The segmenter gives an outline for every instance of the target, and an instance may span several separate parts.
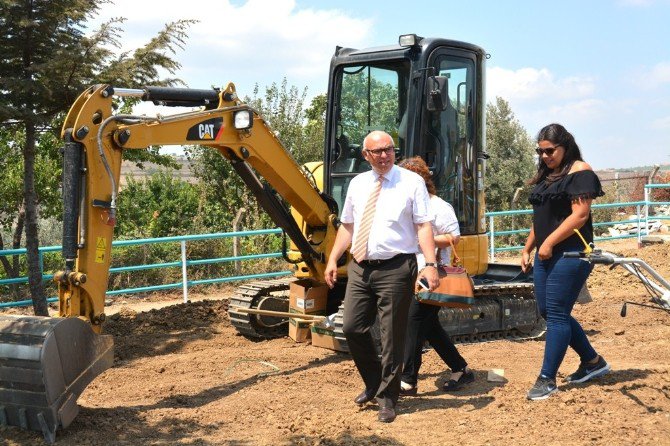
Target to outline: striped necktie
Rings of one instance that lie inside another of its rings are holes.
[[[355,260],[359,262],[367,258],[367,247],[372,224],[374,218],[376,207],[376,203],[379,197],[384,178],[383,176],[379,176],[372,191],[371,192],[365,207],[356,239],[356,243],[351,252]]]

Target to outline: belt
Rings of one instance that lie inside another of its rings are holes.
[[[360,266],[371,266],[375,267],[380,266],[393,261],[412,256],[415,256],[415,254],[401,253],[387,259],[372,259],[364,260],[359,262],[355,260],[353,261]]]

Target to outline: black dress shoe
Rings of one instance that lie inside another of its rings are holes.
[[[375,396],[373,392],[369,392],[367,389],[357,396],[354,400],[355,403],[361,405],[365,404],[373,400]]]
[[[396,413],[393,407],[391,406],[384,406],[386,407],[381,407],[378,413],[378,421],[386,423],[390,423],[394,421],[396,417]]]
[[[462,373],[461,377],[457,380],[450,379],[445,385],[444,383],[443,390],[447,392],[451,392],[456,391],[460,389],[466,384],[474,382],[475,378],[474,373],[470,370]]]

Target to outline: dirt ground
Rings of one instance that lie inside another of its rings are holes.
[[[473,445],[587,445],[670,444],[670,313],[629,305],[627,317],[619,316],[623,300],[648,303],[649,297],[641,283],[619,267],[613,270],[599,265],[588,280],[593,302],[577,306],[574,315],[582,322],[597,350],[612,364],[612,372],[597,381],[580,385],[565,385],[561,380],[578,366],[578,357],[569,351],[559,373],[559,393],[544,401],[528,402],[524,396],[539,372],[543,349],[542,340],[518,341],[503,340],[458,346],[476,373],[476,383],[453,395],[439,390],[450,373],[434,352],[425,353],[417,397],[401,399],[397,420],[389,425],[378,422],[375,404],[360,408],[351,401],[362,389],[361,381],[348,355],[294,342],[288,338],[254,342],[236,334],[226,317],[227,296],[209,296],[212,300],[173,305],[138,313],[131,304],[115,304],[118,311],[106,324],[106,330],[115,336],[115,366],[97,378],[79,398],[80,413],[68,430],[58,432],[57,445],[437,445],[448,444]],[[634,241],[599,246],[626,256],[642,258],[670,281],[670,243],[637,247]],[[7,445],[43,444],[40,433],[0,427],[0,442]],[[487,383],[487,371],[504,368],[506,383]],[[157,305],[146,301],[140,308]]]

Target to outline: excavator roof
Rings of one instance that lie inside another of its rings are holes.
[[[422,52],[427,52],[438,46],[444,46],[457,48],[461,48],[479,53],[485,55],[486,53],[484,49],[476,45],[469,43],[455,40],[439,38],[421,38],[417,38],[415,46],[420,47]],[[350,48],[336,47],[335,57],[357,56],[398,51],[410,51],[414,46],[403,46],[397,44],[359,49]]]

